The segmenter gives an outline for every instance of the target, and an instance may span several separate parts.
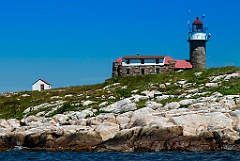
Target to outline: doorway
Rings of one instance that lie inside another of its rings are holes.
[[[43,91],[44,89],[44,84],[41,84],[40,86],[40,90]]]

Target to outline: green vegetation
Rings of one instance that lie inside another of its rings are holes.
[[[145,100],[139,100],[139,102],[137,102],[137,109],[139,109],[145,107],[146,101],[147,103],[147,99],[143,99]]]
[[[72,107],[70,103],[64,103],[61,107],[57,108],[54,112],[47,116],[47,117],[51,117],[57,114],[61,114],[68,111],[73,111],[77,109],[73,106]]]
[[[27,91],[11,93],[2,93],[0,96],[0,118],[14,118],[21,119],[24,115],[23,111],[30,107],[33,107],[44,103],[48,103],[53,105],[46,108],[31,111],[28,115],[32,114],[35,115],[40,112],[43,111],[47,112],[51,110],[57,102],[61,102],[59,108],[49,115],[50,116],[60,113],[88,108],[92,108],[97,110],[96,115],[100,113],[99,104],[106,102],[109,104],[113,103],[121,99],[126,98],[131,96],[133,90],[137,90],[136,94],[141,94],[141,92],[148,90],[153,90],[160,91],[164,94],[179,95],[183,94],[187,90],[197,89],[201,92],[210,92],[205,96],[210,95],[214,92],[219,92],[224,95],[235,94],[240,94],[240,83],[239,79],[231,79],[227,81],[221,81],[218,87],[212,88],[208,88],[204,85],[210,82],[210,77],[226,74],[237,72],[240,72],[240,67],[224,67],[222,68],[214,68],[198,70],[189,70],[181,72],[172,72],[156,75],[146,75],[122,77],[116,77],[108,79],[102,84],[78,86],[48,90],[39,92],[40,91]],[[170,98],[159,103],[165,104],[172,101],[178,101],[184,98]],[[138,104],[138,108],[143,108],[147,100],[141,100]],[[186,81],[187,86],[183,87],[178,81]],[[83,105],[84,102],[90,100],[93,102],[87,105]],[[195,74],[201,72],[201,74],[197,75]],[[199,96],[194,96],[192,97],[196,98]],[[165,87],[161,86],[163,83]]]

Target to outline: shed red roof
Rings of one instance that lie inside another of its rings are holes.
[[[192,67],[191,63],[185,60],[176,60],[175,67],[175,69],[192,69]]]
[[[41,81],[48,85],[52,85],[46,81],[42,79],[39,79],[32,84],[34,84],[40,80]]]

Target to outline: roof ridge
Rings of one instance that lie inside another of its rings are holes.
[[[46,84],[48,85],[52,85],[51,84],[44,80],[40,78],[38,80],[33,83],[34,84],[40,80]]]

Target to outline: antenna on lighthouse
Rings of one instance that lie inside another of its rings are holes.
[[[205,15],[204,13],[202,16],[202,21],[204,21]]]
[[[190,26],[190,12],[192,11],[188,10],[188,31],[190,32],[191,31]]]

